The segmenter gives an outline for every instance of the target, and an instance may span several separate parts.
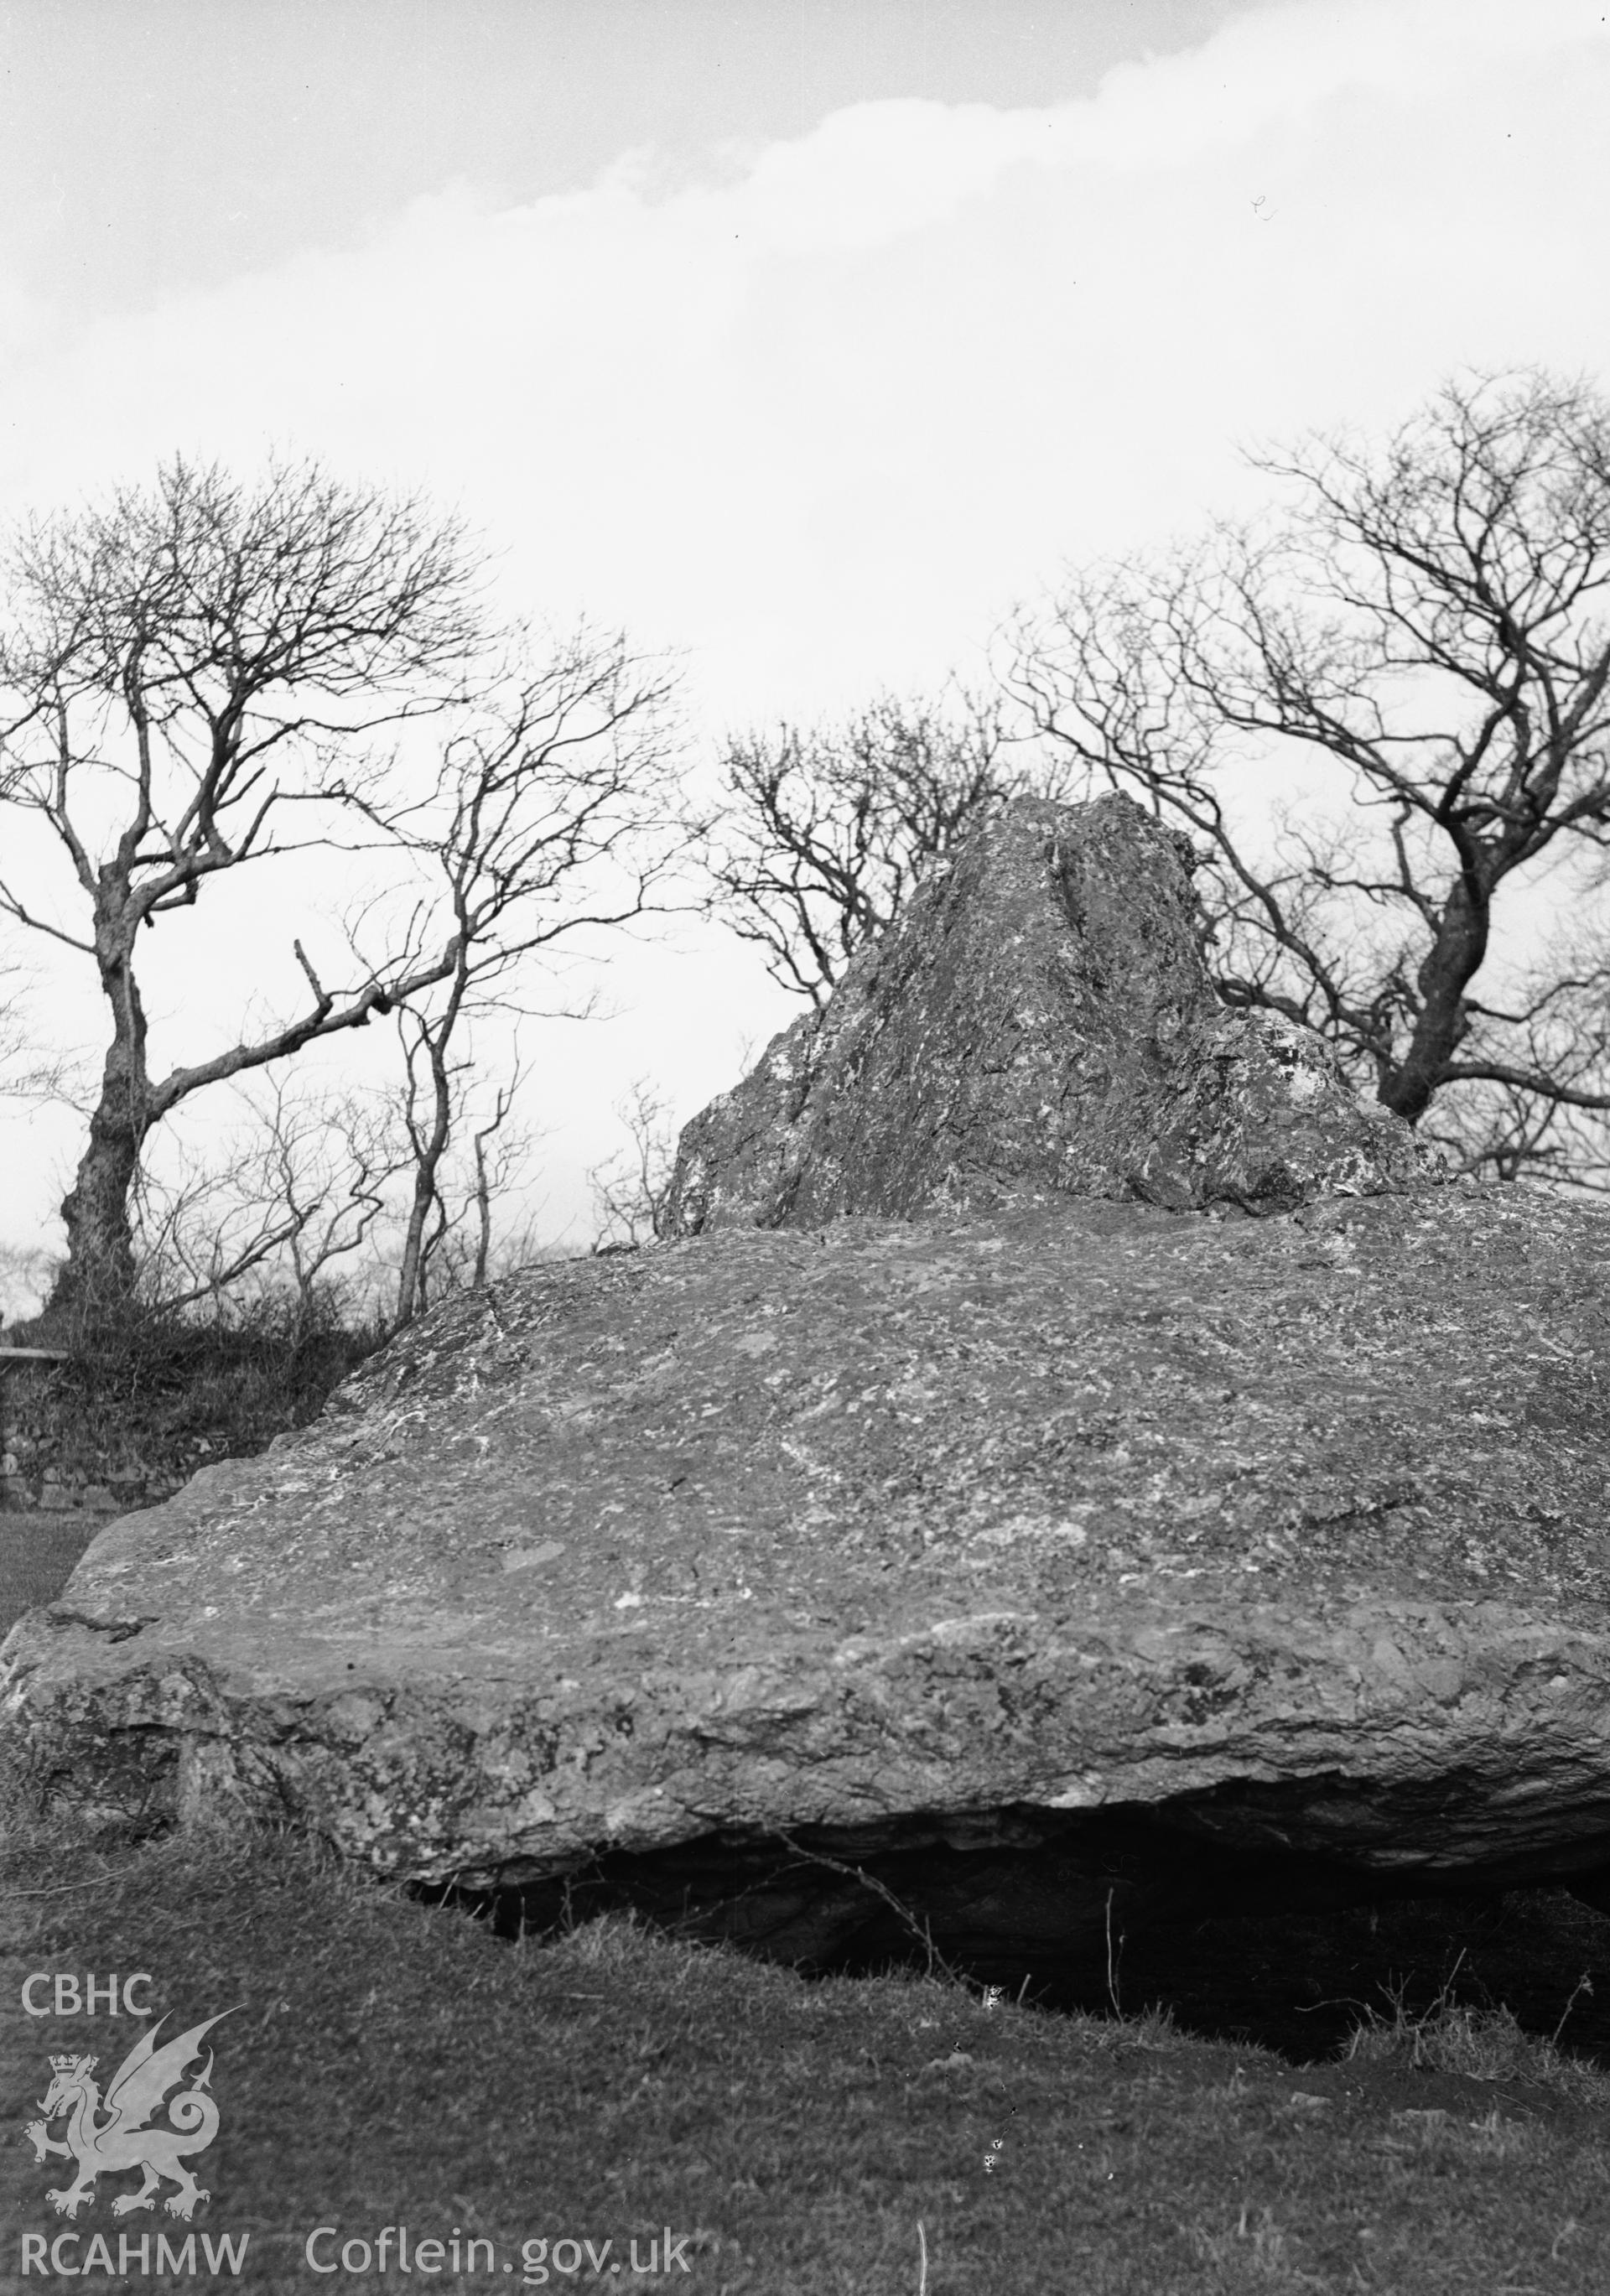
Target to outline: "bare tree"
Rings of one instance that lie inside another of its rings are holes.
[[[390,1325],[432,1094],[414,1031],[405,1041],[405,1084],[400,1091],[329,1087],[294,1074],[275,1076],[256,1090],[238,1089],[246,1119],[206,1155],[193,1154],[170,1136],[135,1186],[136,1306],[165,1316],[204,1308],[206,1322],[228,1325],[275,1308],[276,1326],[294,1334],[326,1329],[333,1314],[366,1328]],[[509,1073],[488,1088],[473,1060],[454,1067],[454,1152],[436,1165],[434,1196],[421,1245],[415,1305],[421,1309],[448,1292],[485,1286],[493,1268],[532,1244],[518,1227],[503,1234],[498,1217],[534,1135],[508,1122],[524,1072],[516,1050]]]
[[[446,1234],[442,1177],[459,1119],[466,1037],[477,1014],[492,1010],[579,1017],[592,1004],[531,1006],[522,977],[537,959],[552,980],[556,945],[641,916],[665,899],[669,869],[693,832],[681,815],[669,714],[671,678],[630,654],[623,640],[580,631],[538,668],[513,676],[476,726],[448,745],[437,795],[407,826],[408,837],[438,873],[439,928],[448,934],[451,964],[432,991],[415,995],[406,1023],[414,1168],[396,1314],[400,1326],[423,1308],[432,1236]]]
[[[588,1175],[599,1222],[595,1251],[638,1248],[659,1234],[676,1156],[678,1135],[665,1095],[649,1079],[638,1078],[616,1112],[630,1138],[630,1146],[594,1166]]]
[[[755,733],[728,742],[725,763],[726,812],[704,854],[711,907],[738,934],[766,950],[768,972],[781,986],[822,1007],[850,955],[883,930],[929,861],[947,851],[980,807],[1028,785],[1024,773],[1006,768],[997,709],[963,695],[937,705],[880,698],[844,724],[806,732],[784,724],[774,736]]]
[[[407,1147],[384,1095],[324,1089],[281,1074],[241,1096],[248,1118],[206,1162],[170,1154],[160,1169],[144,1166],[136,1181],[135,1239],[141,1303],[170,1313],[204,1302],[221,1318],[243,1300],[272,1291],[294,1300],[300,1323],[313,1324],[319,1298],[337,1287],[341,1267],[373,1247],[393,1204],[396,1180],[408,1168]]]
[[[494,1087],[490,1106],[482,1111],[482,1120],[470,1127],[472,1184],[468,1192],[468,1210],[472,1216],[473,1251],[468,1275],[469,1289],[482,1290],[489,1281],[493,1262],[494,1207],[503,1199],[520,1164],[529,1156],[534,1135],[527,1128],[506,1129],[522,1077],[517,1045],[511,1073]]]
[[[1452,383],[1381,447],[1324,439],[1254,461],[1290,491],[1287,507],[1253,529],[1219,528],[1203,546],[1162,562],[1121,563],[1072,580],[1046,611],[1019,624],[1009,681],[1039,731],[1096,781],[1127,788],[1201,840],[1199,881],[1219,986],[1230,1004],[1278,1011],[1319,1028],[1389,1108],[1449,1142],[1466,1166],[1588,1177],[1606,1163],[1597,1118],[1610,1108],[1610,956],[1593,896],[1610,842],[1610,408],[1587,386],[1530,372]],[[1287,809],[1266,850],[1235,801],[1238,764],[1280,755],[1314,758],[1335,777],[1343,813]],[[1528,936],[1527,902],[1583,919],[1572,941]]]
[[[398,1014],[405,1076],[398,1106],[408,1149],[409,1193],[405,1210],[396,1315],[406,1322],[448,1291],[484,1288],[492,1265],[494,1215],[529,1157],[536,1136],[529,1127],[509,1123],[527,1073],[516,1043],[508,1072],[486,1093],[481,1063],[472,1050],[463,1009],[450,1015],[447,1003],[435,1015],[407,1011]],[[403,1307],[402,1283],[410,1283],[410,1306]]]
[[[363,735],[457,692],[476,619],[462,533],[416,504],[339,482],[313,463],[273,464],[253,487],[175,457],[150,489],[123,488],[101,505],[21,528],[4,553],[6,616],[0,632],[0,799],[43,826],[69,873],[65,901],[0,880],[0,913],[92,961],[106,1000],[111,1036],[86,1150],[64,1207],[69,1255],[51,1305],[58,1312],[129,1296],[135,1278],[128,1205],[146,1136],[184,1101],[207,1086],[283,1059],[317,1037],[363,1024],[447,972],[446,956],[413,948],[341,990],[327,990],[298,943],[308,999],[294,1017],[158,1078],[151,1076],[137,957],[143,931],[196,901],[218,876],[341,836],[349,799],[374,790],[360,753]]]

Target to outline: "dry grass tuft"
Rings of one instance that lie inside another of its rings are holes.
[[[1483,2009],[1451,1997],[1451,1977],[1429,2009],[1418,2017],[1409,2011],[1401,1992],[1390,1996],[1389,2013],[1366,2008],[1365,2021],[1356,2028],[1344,2053],[1349,2062],[1399,2065],[1485,2081],[1519,2082],[1547,2087],[1585,2103],[1610,2104],[1610,2075],[1563,2052],[1557,2043],[1564,2015],[1553,2038],[1527,2033],[1507,2005]]]

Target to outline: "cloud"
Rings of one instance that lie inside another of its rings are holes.
[[[659,193],[648,168],[625,161],[590,190],[498,212],[465,184],[413,204],[360,250],[314,255],[94,329],[74,346],[18,354],[0,400],[0,464],[12,487],[45,497],[182,442],[238,456],[279,439],[439,487],[509,545],[511,581],[560,615],[585,606],[697,648],[734,701],[845,690],[874,674],[880,646],[896,676],[956,646],[1053,554],[1143,535],[1237,486],[1233,441],[1251,430],[1397,410],[1450,364],[1532,356],[1595,364],[1605,325],[1580,289],[1594,215],[1605,212],[1602,111],[1609,48],[1593,9],[1395,4],[1288,6],[1236,19],[1197,51],[1120,69],[1092,100],[1031,112],[902,101],[854,106],[711,184]]]
[[[1274,125],[1301,123],[1321,134],[1323,109],[1344,97],[1448,111],[1460,86],[1516,64],[1524,69],[1573,47],[1604,44],[1604,16],[1591,0],[1550,0],[1524,11],[1498,0],[1303,0],[1303,4],[1259,10],[1233,20],[1198,50],[1119,67],[1108,76],[1096,102],[1065,119],[1083,159],[1128,171],[1182,167],[1254,139]]]

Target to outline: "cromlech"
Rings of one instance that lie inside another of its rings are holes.
[[[1124,797],[1075,808],[1025,800],[990,813],[836,990],[685,1132],[661,1240],[640,1250],[540,1266],[446,1304],[359,1368],[313,1425],[102,1531],[59,1597],[21,1620],[4,1648],[4,1735],[35,1786],[95,1808],[287,1817],[374,1874],[491,1895],[539,1923],[578,1890],[815,1970],[866,1964],[921,1937],[979,1972],[1110,1951],[1115,1905],[1129,1935],[1240,1907],[1303,1910],[1422,1892],[1559,1884],[1610,1909],[1610,1562],[1604,1549],[1606,1217],[1541,1190],[1452,1180],[1399,1119],[1356,1096],[1321,1040],[1288,1021],[1225,1009],[1209,982],[1194,922],[1188,847]]]

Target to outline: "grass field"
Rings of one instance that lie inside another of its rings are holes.
[[[37,2288],[108,2284],[126,2239],[132,2287],[177,2257],[181,2281],[277,2291],[378,2287],[677,2287],[719,2296],[1171,2296],[1173,2291],[1339,2291],[1601,2296],[1610,2283],[1610,2078],[1507,2019],[1447,2000],[1414,2017],[1381,2005],[1343,2055],[1300,2066],[1258,2048],[1184,2038],[1165,2017],[1052,2013],[925,1974],[813,1981],[604,1917],[552,1941],[500,1942],[483,1924],[353,1878],[304,1844],[279,1836],[86,1837],[69,1825],[12,1833],[0,1892],[6,2028],[0,2116],[8,2207],[0,2275]],[[94,2052],[103,2088],[144,2026],[124,2015],[28,2017],[21,1997],[53,2005],[54,1976],[124,1980],[143,1971],[166,2038],[227,2010],[208,2039],[220,2129],[195,2169],[211,2194],[188,2226],[161,2213],[114,2219],[110,2203],[133,2179],[109,2176],[70,2227],[45,2197],[70,2163],[37,2164],[26,2135],[57,2054]]]

